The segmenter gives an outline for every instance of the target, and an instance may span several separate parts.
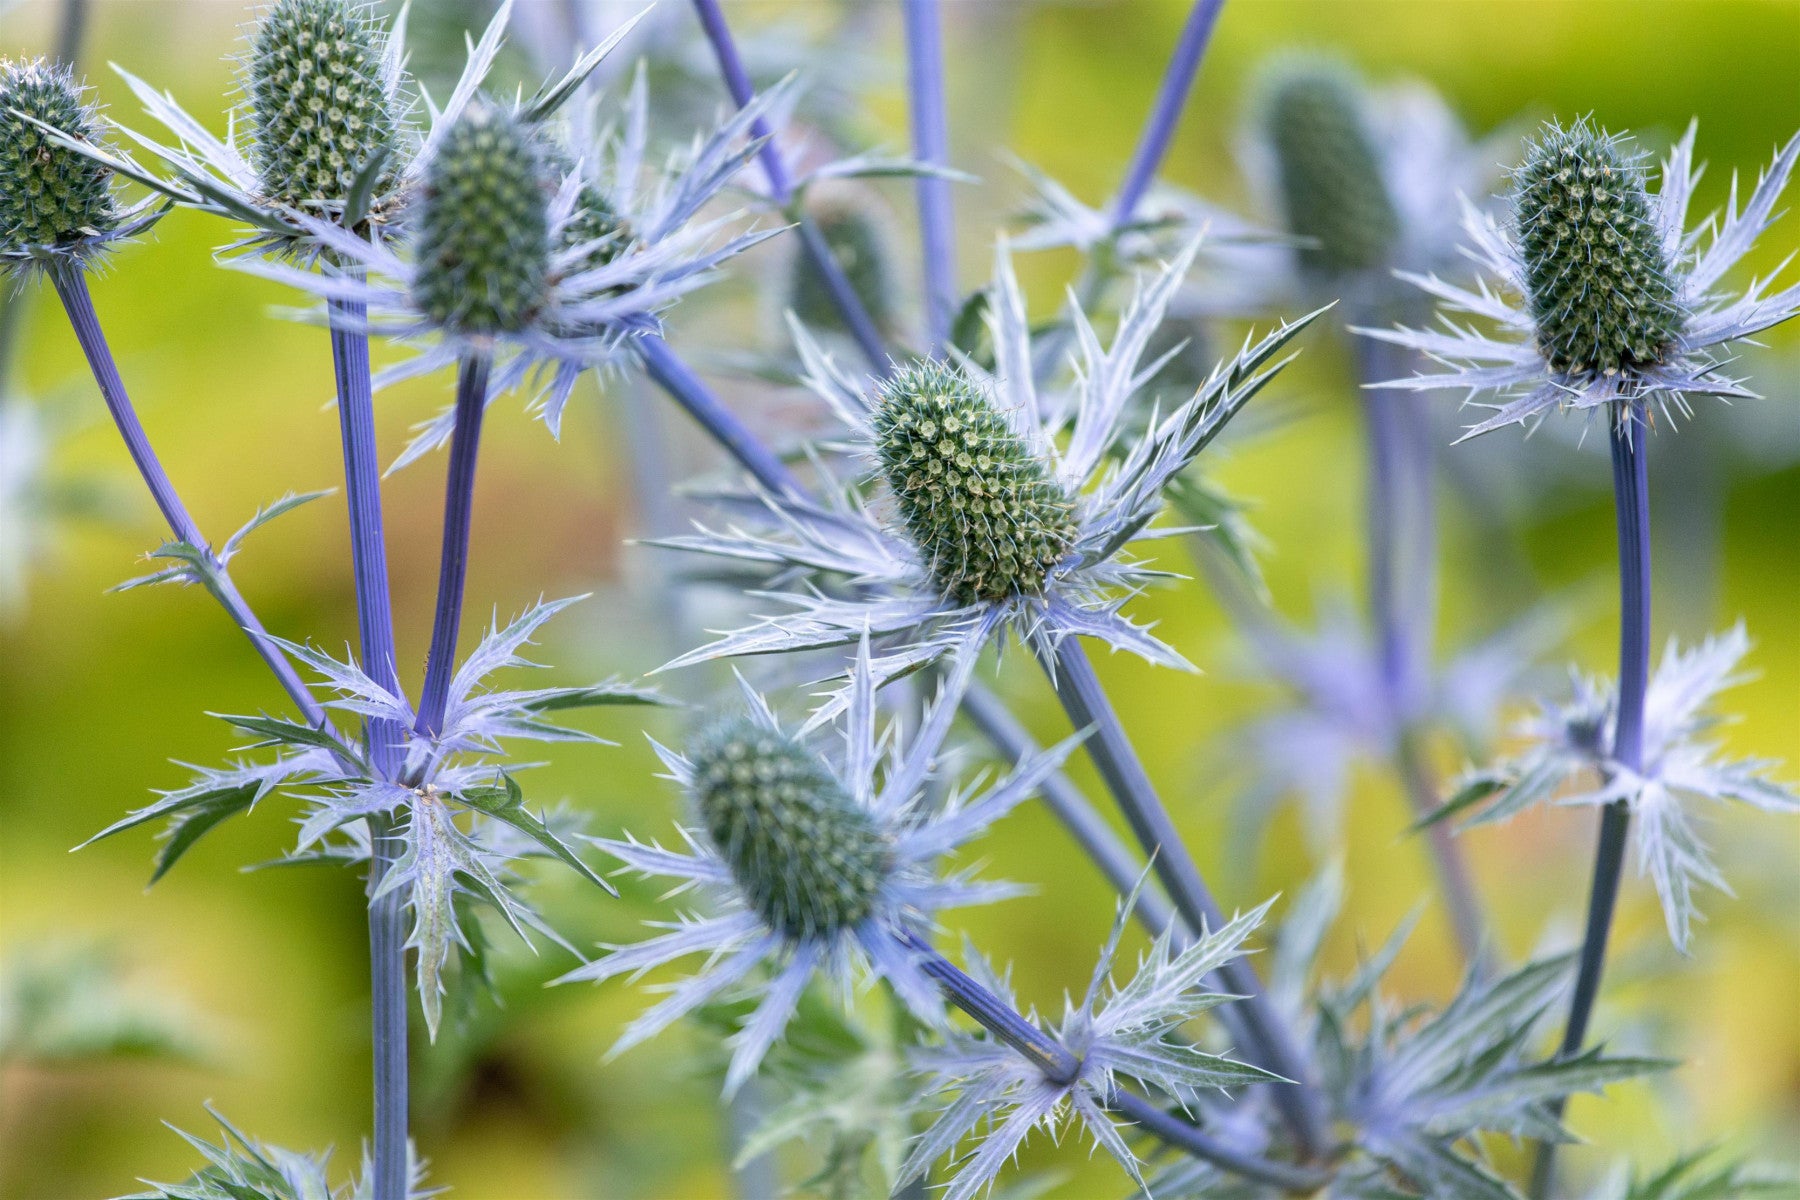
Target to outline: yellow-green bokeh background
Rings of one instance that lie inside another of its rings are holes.
[[[234,741],[206,711],[246,711],[280,702],[243,642],[197,590],[105,594],[160,536],[58,311],[36,290],[25,335],[24,386],[77,425],[55,454],[58,477],[107,477],[138,502],[127,522],[65,522],[53,555],[34,572],[28,609],[0,633],[0,948],[103,941],[124,956],[134,988],[176,998],[210,1025],[199,1061],[46,1069],[14,1065],[0,1075],[0,1196],[57,1200],[123,1193],[135,1177],[179,1178],[193,1157],[158,1121],[204,1130],[203,1099],[273,1143],[353,1152],[368,1123],[365,955],[358,883],[332,871],[237,872],[279,851],[292,830],[279,799],[212,836],[153,891],[144,890],[153,841],[141,831],[69,855],[68,848],[182,775],[168,760],[218,762]],[[1800,3],[1231,0],[1169,163],[1168,176],[1219,198],[1239,198],[1229,150],[1246,82],[1262,54],[1291,43],[1339,47],[1378,76],[1410,72],[1436,83],[1477,130],[1518,116],[1594,114],[1660,147],[1698,114],[1707,206],[1721,201],[1732,169],[1753,174],[1800,120]],[[418,1049],[418,1137],[436,1178],[465,1200],[726,1195],[713,1064],[690,1029],[603,1066],[602,1053],[644,997],[619,984],[517,993],[466,1071],[452,1046]],[[1710,831],[1741,898],[1710,894],[1691,960],[1668,951],[1650,887],[1631,877],[1616,934],[1616,964],[1597,1027],[1687,1061],[1673,1080],[1574,1105],[1574,1123],[1601,1148],[1570,1155],[1585,1168],[1617,1153],[1647,1165],[1713,1139],[1776,1155],[1800,1142],[1800,824],[1731,810]],[[210,264],[220,224],[178,213],[95,282],[96,302],[151,435],[203,528],[217,537],[280,492],[332,486],[339,473],[328,354],[319,331],[267,315],[292,295]],[[661,398],[626,386],[579,395],[559,446],[508,403],[496,407],[483,450],[470,611],[512,613],[542,594],[597,593],[550,631],[541,655],[564,681],[644,672],[666,656],[662,565],[624,540],[637,531],[620,411]],[[985,272],[995,219],[1018,195],[989,150],[1004,143],[1094,200],[1116,183],[1185,6],[1177,1],[1036,5],[946,4],[958,159],[993,182],[963,196],[962,282]],[[1298,616],[1318,591],[1359,587],[1360,435],[1331,339],[1318,337],[1283,396],[1313,395],[1312,416],[1237,450],[1222,478],[1254,501],[1276,600]],[[1800,760],[1799,469],[1733,479],[1712,613],[1683,615],[1682,633],[1747,619],[1758,675],[1728,698],[1741,719],[1722,734],[1732,750]],[[1220,732],[1272,698],[1228,670],[1194,678],[1115,659],[1105,669],[1129,729],[1229,906],[1293,887],[1310,869],[1297,821],[1284,816],[1257,862],[1223,861],[1224,795],[1214,784]],[[1044,1008],[1083,982],[1112,911],[1108,893],[1042,813],[1024,812],[983,844],[994,875],[1037,883],[1037,895],[970,916],[965,926]],[[108,59],[169,86],[196,114],[218,112],[242,9],[237,3],[101,0],[85,58],[106,102],[136,119]],[[1585,887],[1591,814],[1548,811],[1465,840],[1509,954],[1573,940]],[[239,581],[271,629],[337,647],[355,635],[341,497],[264,530],[235,565]],[[1390,783],[1363,776],[1346,827],[1351,906],[1328,955],[1342,969],[1429,893],[1430,879]],[[568,799],[604,830],[666,836],[672,802],[630,714],[598,724],[621,748],[565,747],[528,778],[536,800]],[[389,482],[387,508],[402,661],[422,662],[435,570],[442,467],[435,457]],[[1603,482],[1521,532],[1540,585],[1608,598],[1612,522]],[[1507,616],[1471,523],[1451,504],[1445,532],[1445,635],[1464,640]],[[1215,602],[1187,584],[1142,602],[1168,639],[1201,664],[1226,663],[1234,644]],[[556,876],[542,889],[545,906],[578,941],[630,938],[653,893],[613,904]],[[748,284],[687,308],[678,341],[700,353],[766,334]],[[1456,974],[1444,927],[1431,909],[1392,977],[1408,997],[1442,999]],[[1123,1195],[1116,1171],[1069,1146],[1027,1156],[1071,1173],[1058,1195]],[[380,398],[384,452],[447,398],[438,380]],[[1569,651],[1588,670],[1611,670],[1610,599],[1583,607]],[[1,12],[0,52],[41,50],[55,11],[39,0]],[[1043,736],[1058,736],[1060,718],[1020,657],[1004,677]],[[903,145],[903,102],[892,86],[876,94],[872,125]],[[1029,269],[1038,305],[1053,303],[1070,263],[1048,257]],[[1783,218],[1754,260],[1767,271],[1800,239],[1800,219]],[[678,421],[668,421],[684,473],[715,461]],[[1762,404],[1800,422],[1792,365]],[[733,4],[732,18],[746,28],[808,5]],[[1659,585],[1698,568],[1662,557]],[[875,51],[897,63],[890,12]],[[1797,338],[1778,330],[1770,345],[1791,364]]]

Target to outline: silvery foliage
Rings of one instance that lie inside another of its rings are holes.
[[[613,1046],[613,1055],[637,1045],[768,966],[769,978],[747,986],[762,999],[736,1041],[724,1084],[728,1095],[748,1081],[789,1022],[809,981],[821,972],[848,994],[855,975],[885,980],[914,1015],[930,1024],[942,1023],[942,1007],[936,988],[918,966],[906,940],[930,930],[934,914],[941,909],[998,900],[1018,893],[1015,885],[982,882],[966,871],[940,876],[934,863],[1032,796],[1043,779],[1058,770],[1081,738],[1073,737],[1024,760],[990,786],[954,790],[934,809],[925,792],[955,709],[956,693],[948,686],[910,739],[897,722],[879,732],[876,718],[878,677],[865,640],[860,647],[847,689],[841,760],[826,765],[854,803],[870,815],[890,849],[892,867],[880,886],[868,916],[852,928],[823,929],[801,938],[769,925],[751,906],[724,853],[698,824],[679,829],[690,854],[632,840],[589,839],[638,873],[681,881],[677,892],[697,888],[707,897],[709,914],[684,916],[669,932],[635,944],[611,947],[612,952],[565,975],[561,981],[596,981],[643,972],[694,954],[706,954],[707,964],[634,1022]],[[780,735],[780,724],[763,698],[740,679],[743,699],[753,723]],[[694,782],[690,761],[670,749],[655,745],[672,779],[690,790]]]
[[[1777,217],[1776,204],[1800,156],[1800,134],[1779,151],[1740,209],[1736,177],[1726,209],[1688,230],[1688,207],[1701,171],[1692,158],[1697,126],[1691,125],[1663,163],[1659,190],[1651,199],[1651,219],[1676,285],[1675,301],[1683,317],[1678,338],[1662,363],[1634,365],[1614,373],[1564,373],[1553,370],[1540,347],[1537,329],[1524,300],[1524,268],[1514,228],[1465,201],[1463,222],[1469,253],[1485,274],[1472,288],[1455,285],[1432,273],[1402,275],[1442,304],[1439,328],[1362,329],[1357,332],[1421,352],[1445,368],[1383,385],[1421,390],[1460,389],[1473,396],[1494,393],[1499,402],[1478,404],[1494,413],[1466,430],[1464,439],[1514,424],[1534,423],[1552,410],[1590,411],[1636,401],[1655,404],[1668,417],[1690,413],[1687,397],[1754,398],[1741,381],[1721,373],[1731,360],[1724,348],[1800,314],[1800,282],[1770,293],[1771,279],[1755,280],[1740,294],[1722,289],[1721,282]],[[1492,327],[1493,333],[1480,332],[1450,314],[1465,314]]]
[[[1706,1149],[1679,1157],[1662,1170],[1642,1177],[1623,1165],[1608,1174],[1591,1193],[1587,1200],[1747,1200],[1752,1197],[1792,1197],[1800,1187],[1800,1177],[1794,1171],[1723,1159]]]
[[[538,604],[505,627],[493,626],[451,681],[443,729],[435,738],[413,733],[416,715],[406,701],[374,681],[352,662],[338,660],[314,648],[272,637],[269,641],[320,676],[326,708],[407,731],[396,778],[384,777],[360,743],[328,723],[316,726],[267,715],[222,716],[231,727],[253,739],[246,749],[275,751],[269,757],[239,760],[224,768],[195,768],[192,780],[99,832],[89,842],[153,821],[169,821],[152,879],[158,879],[208,831],[280,791],[306,804],[295,851],[282,862],[362,862],[370,857],[366,819],[384,816],[396,822],[405,847],[399,861],[383,875],[382,893],[403,888],[414,920],[411,935],[423,1014],[434,1037],[441,1014],[443,971],[455,947],[468,945],[463,924],[475,902],[497,911],[522,938],[530,928],[556,939],[528,905],[513,894],[510,861],[527,856],[556,857],[600,887],[609,887],[569,846],[567,830],[558,830],[525,806],[519,784],[494,761],[511,740],[603,743],[591,734],[554,723],[554,714],[581,707],[658,702],[654,694],[608,681],[588,686],[494,690],[487,678],[498,670],[535,666],[519,655],[542,624],[575,600]],[[158,574],[184,580],[206,569],[203,555]]]
[[[1751,645],[1742,624],[1685,650],[1671,638],[1646,690],[1643,770],[1632,771],[1613,759],[1610,745],[1616,725],[1617,688],[1613,680],[1572,675],[1569,699],[1545,702],[1519,729],[1528,745],[1512,758],[1467,775],[1441,816],[1465,815],[1467,826],[1503,820],[1557,795],[1564,805],[1629,804],[1635,820],[1639,869],[1656,883],[1671,940],[1685,953],[1698,911],[1692,894],[1697,884],[1730,891],[1702,836],[1694,806],[1700,800],[1744,802],[1765,811],[1800,812],[1800,795],[1767,777],[1776,762],[1759,758],[1729,759],[1715,733],[1727,720],[1713,709],[1718,693],[1746,679],[1739,668]]]
[[[219,1124],[222,1135],[216,1144],[171,1126],[175,1133],[203,1157],[205,1165],[181,1183],[149,1183],[149,1189],[121,1200],[360,1200],[374,1200],[374,1173],[366,1157],[358,1178],[334,1188],[328,1177],[330,1151],[314,1154],[291,1151],[257,1141],[235,1126],[208,1104],[206,1112]],[[410,1147],[405,1200],[426,1200],[443,1192],[427,1186],[425,1164]]]
[[[932,1126],[916,1141],[903,1169],[903,1178],[918,1178],[948,1154],[953,1168],[945,1200],[968,1200],[988,1189],[1035,1129],[1042,1127],[1058,1138],[1076,1123],[1143,1187],[1143,1164],[1125,1139],[1130,1122],[1120,1125],[1108,1111],[1115,1092],[1127,1079],[1196,1110],[1204,1094],[1279,1078],[1257,1067],[1197,1048],[1181,1031],[1190,1021],[1235,997],[1206,991],[1203,980],[1243,952],[1243,943],[1267,915],[1267,903],[1177,950],[1172,932],[1161,935],[1139,959],[1136,972],[1121,986],[1113,976],[1135,893],[1123,903],[1080,1002],[1066,996],[1063,1016],[1049,1033],[1079,1063],[1073,1077],[1062,1077],[986,1032],[956,1032],[914,1054],[917,1066],[944,1104]],[[970,973],[1016,1010],[1009,983],[969,948]],[[1041,1024],[1035,1011],[1027,1019]]]
[[[1672,1067],[1666,1060],[1609,1056],[1599,1047],[1568,1059],[1540,1057],[1534,1050],[1569,981],[1572,955],[1532,962],[1498,978],[1470,974],[1445,1008],[1396,1007],[1379,989],[1411,929],[1410,920],[1364,961],[1352,978],[1336,983],[1318,980],[1316,960],[1342,907],[1345,889],[1341,864],[1333,863],[1297,894],[1277,930],[1270,979],[1270,994],[1289,1016],[1312,1031],[1313,1056],[1332,1121],[1346,1133],[1333,1179],[1321,1195],[1338,1200],[1391,1200],[1414,1196],[1443,1200],[1517,1200],[1517,1194],[1487,1163],[1481,1139],[1492,1135],[1572,1141],[1551,1108],[1561,1098]],[[1237,1181],[1204,1163],[1176,1162],[1151,1180],[1156,1197],[1275,1197],[1282,1194]],[[1222,1118],[1217,1132],[1250,1152],[1263,1152],[1270,1136],[1255,1094]]]
[[[883,644],[873,666],[882,683],[946,658],[960,675],[992,638],[1006,628],[1044,652],[1069,635],[1092,637],[1156,663],[1191,669],[1183,657],[1120,612],[1126,601],[1163,572],[1128,554],[1129,545],[1185,531],[1155,526],[1167,488],[1289,360],[1276,357],[1314,315],[1284,324],[1218,366],[1192,397],[1165,415],[1153,416],[1147,433],[1115,457],[1134,400],[1164,361],[1142,362],[1145,348],[1199,246],[1195,241],[1138,290],[1107,347],[1077,308],[1073,384],[1065,390],[1041,393],[1033,381],[1031,334],[1020,289],[1004,244],[998,252],[988,325],[995,349],[995,371],[963,364],[1030,453],[1042,459],[1072,502],[1076,533],[1069,554],[1050,572],[1042,593],[963,605],[941,593],[921,552],[884,513],[884,499],[833,479],[822,464],[824,500],[761,492],[729,503],[730,524],[658,543],[762,567],[806,588],[769,594],[787,610],[682,656],[671,667],[737,655],[820,649],[852,644],[866,633]],[[807,383],[850,432],[857,450],[871,457],[874,439],[867,385],[838,366],[802,327],[795,330]],[[840,688],[813,718],[827,720],[844,702]]]

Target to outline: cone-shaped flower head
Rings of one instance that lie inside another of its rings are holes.
[[[749,904],[770,927],[796,939],[829,936],[854,928],[872,913],[895,864],[891,846],[867,808],[856,803],[818,757],[788,735],[740,716],[725,718],[703,732],[689,749],[692,797],[706,829]]]
[[[266,199],[301,207],[344,201],[361,170],[379,155],[391,155],[398,144],[399,108],[385,63],[385,37],[370,8],[354,0],[279,0],[261,17],[246,62],[246,86],[252,130],[251,161]]]
[[[98,245],[120,225],[121,212],[111,187],[111,172],[88,157],[55,143],[34,120],[82,141],[97,142],[100,121],[68,68],[40,60],[0,60],[0,254],[9,259],[36,257],[45,253],[79,254],[84,248]]]
[[[1265,105],[1266,136],[1274,151],[1289,232],[1311,240],[1298,251],[1303,267],[1329,275],[1380,267],[1387,262],[1401,230],[1365,110],[1364,91],[1352,71],[1330,60],[1304,59],[1283,64],[1269,82]]]
[[[946,595],[963,604],[1042,594],[1050,573],[1070,550],[1078,534],[1070,498],[1053,477],[1050,465],[1037,456],[972,380],[957,368],[931,361],[903,371],[882,387],[872,424],[880,469],[896,498],[904,527]]]
[[[1651,214],[1642,165],[1622,150],[1617,140],[1580,121],[1568,130],[1552,127],[1532,147],[1517,174],[1514,213],[1528,301],[1542,351],[1554,370],[1566,373],[1615,373],[1623,366],[1660,364],[1679,338],[1683,318],[1673,272]]]
[[[593,183],[584,181],[579,187],[570,216],[557,232],[555,250],[560,253],[586,246],[587,250],[581,255],[577,265],[577,270],[591,270],[615,261],[628,247],[630,235],[625,218],[615,210]]]
[[[529,325],[545,305],[549,289],[550,236],[545,175],[535,137],[517,117],[494,105],[475,105],[449,131],[428,166],[418,221],[413,299],[421,313],[432,323],[465,334],[515,333]]]
[[[821,205],[811,214],[819,232],[851,285],[853,291],[878,328],[888,328],[893,318],[893,272],[886,238],[877,220],[866,212],[847,205]],[[787,304],[798,320],[811,329],[842,329],[843,319],[836,300],[807,250],[796,238],[789,267]]]

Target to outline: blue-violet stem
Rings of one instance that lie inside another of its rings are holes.
[[[372,1158],[373,1200],[407,1200],[410,1171],[408,1070],[408,994],[405,957],[404,889],[394,889],[370,901],[369,911],[374,1119]],[[386,813],[368,818],[374,855],[368,884],[372,893],[403,847]]]
[[[403,694],[398,680],[380,484],[381,472],[377,455],[368,336],[365,329],[366,307],[359,302],[335,301],[330,302],[332,351],[336,383],[363,671],[397,696]],[[403,734],[397,722],[371,719],[366,730],[371,759],[380,775],[391,778]]]
[[[926,167],[948,167],[948,139],[941,34],[941,16],[937,0],[903,0],[902,7],[908,66],[908,90],[914,158]],[[949,180],[941,175],[921,174],[915,181],[923,255],[926,326],[929,347],[935,352],[947,339],[956,304],[953,215]]]
[[[1187,18],[1161,82],[1159,91],[1115,201],[1111,224],[1114,234],[1134,220],[1136,209],[1163,162],[1179,122],[1180,116],[1226,0],[1196,0]]]
[[[638,349],[650,377],[768,492],[802,498],[805,490],[790,469],[713,394],[692,370],[658,336],[648,335],[637,340]]]
[[[802,243],[871,370],[884,378],[892,368],[880,330],[830,250],[816,223],[803,214],[795,214]],[[718,62],[721,74],[734,103],[743,108],[754,96],[751,81],[718,0],[693,0],[695,11]],[[787,205],[794,194],[786,168],[766,121],[759,118],[751,124],[751,135],[764,141],[758,154],[771,194],[778,204]]]
[[[465,356],[459,364],[452,437],[446,483],[445,510],[436,610],[415,730],[422,737],[436,737],[442,730],[460,628],[467,569],[477,460],[491,361],[486,354],[475,353]]]
[[[1644,713],[1649,678],[1651,605],[1647,454],[1648,423],[1644,403],[1640,400],[1623,404],[1613,418],[1610,429],[1620,573],[1620,662],[1617,711],[1612,744],[1613,760],[1634,773],[1642,769]],[[1581,1053],[1602,977],[1608,940],[1622,876],[1630,816],[1629,800],[1620,799],[1603,807],[1584,935],[1570,1010],[1559,1055],[1566,1058]],[[1533,1174],[1532,1195],[1547,1198],[1555,1178],[1555,1143],[1540,1142]],[[1559,1117],[1563,1106],[1560,1101],[1553,1106]]]
[[[1040,651],[1038,656],[1074,728],[1091,730],[1084,746],[1145,853],[1153,856],[1154,870],[1184,921],[1196,936],[1224,927],[1225,919],[1142,766],[1078,638],[1065,636],[1052,652]],[[1233,1010],[1251,1044],[1245,1050],[1260,1066],[1295,1082],[1292,1086],[1275,1086],[1272,1094],[1306,1155],[1318,1154],[1327,1144],[1324,1123],[1306,1059],[1292,1031],[1273,1009],[1255,973],[1239,960],[1217,971],[1223,990],[1243,998]]]
[[[916,956],[921,970],[935,982],[948,1000],[1036,1067],[1050,1083],[1066,1086],[1079,1078],[1083,1064],[1079,1058],[1051,1038],[999,996],[955,966],[914,933],[901,930],[899,938]],[[1115,1086],[1104,1099],[1105,1106],[1170,1144],[1245,1177],[1296,1192],[1313,1192],[1328,1181],[1322,1173],[1257,1157],[1231,1147],[1122,1087]]]
[[[77,266],[57,266],[48,272],[105,402],[132,459],[175,538],[191,546],[209,561],[202,581],[250,641],[309,724],[324,725],[325,714],[283,654],[276,647],[195,525],[151,446],[123,384],[94,309],[83,271]]]

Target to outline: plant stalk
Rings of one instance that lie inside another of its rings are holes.
[[[1610,423],[1621,595],[1619,689],[1611,758],[1634,773],[1642,769],[1645,701],[1649,682],[1651,597],[1647,458],[1648,421],[1642,400],[1627,402]],[[1630,818],[1630,801],[1622,799],[1603,807],[1583,942],[1560,1057],[1573,1057],[1583,1048],[1602,977],[1608,940],[1622,878]],[[1532,1196],[1546,1200],[1555,1184],[1555,1142],[1539,1143],[1532,1181]],[[1559,1099],[1552,1108],[1559,1119],[1565,1104]]]
[[[445,512],[436,611],[415,730],[421,737],[436,737],[442,730],[449,687],[453,674],[465,590],[478,451],[491,361],[485,354],[470,354],[459,365],[453,433],[446,485]]]
[[[284,655],[277,649],[193,521],[150,444],[124,386],[92,304],[84,273],[77,267],[55,267],[47,272],[69,319],[97,385],[127,449],[175,539],[187,543],[205,556],[209,565],[207,587],[246,636],[309,724],[326,725],[326,715]]]
[[[372,378],[364,304],[332,300],[329,308],[359,629],[362,668],[371,678],[397,695],[404,695],[398,678],[373,409]],[[374,1106],[372,1161],[374,1200],[405,1200],[409,1171],[409,1076],[403,899],[398,891],[377,897],[381,882],[404,849],[385,816],[370,821],[371,857],[367,878]],[[402,752],[403,730],[397,721],[369,718],[363,732],[371,764],[382,778],[394,779]]]
[[[941,34],[941,15],[937,0],[903,0],[902,9],[907,54],[909,107],[915,160],[929,167],[947,167],[949,158]],[[915,182],[923,256],[924,298],[928,344],[934,354],[946,341],[957,302],[954,272],[954,231],[949,179],[924,173]]]
[[[1065,638],[1052,650],[1038,649],[1038,657],[1075,729],[1091,729],[1084,746],[1146,854],[1153,856],[1154,869],[1184,922],[1196,936],[1227,923],[1143,768],[1078,638]],[[1316,1155],[1328,1144],[1322,1115],[1307,1060],[1294,1034],[1274,1010],[1253,970],[1236,960],[1217,972],[1223,989],[1242,998],[1236,1010],[1251,1043],[1245,1049],[1262,1067],[1296,1082],[1293,1086],[1275,1086],[1273,1096],[1307,1156]]]
[[[812,219],[801,213],[793,213],[803,245],[837,306],[854,341],[876,375],[886,377],[892,368],[880,331]],[[741,108],[749,103],[754,95],[750,79],[718,0],[693,0],[695,11],[718,62],[721,74],[734,103]],[[772,196],[780,205],[788,206],[793,197],[792,182],[766,121],[759,119],[751,125],[751,135],[764,140],[758,155]]]

